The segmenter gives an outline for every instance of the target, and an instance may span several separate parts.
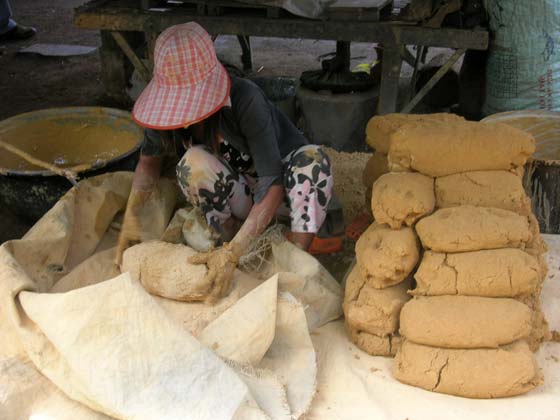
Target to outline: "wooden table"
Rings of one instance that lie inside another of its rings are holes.
[[[488,45],[488,32],[482,29],[472,30],[439,28],[435,29],[390,20],[391,0],[341,0],[327,11],[327,19],[317,20],[298,17],[277,8],[249,5],[231,1],[186,0],[181,4],[172,3],[156,10],[144,1],[132,0],[94,0],[76,9],[74,20],[76,27],[101,30],[102,44],[101,52],[103,77],[107,93],[115,98],[123,97],[128,79],[126,67],[130,67],[125,56],[139,72],[149,78],[150,71],[137,56],[136,47],[144,42],[148,45],[147,58],[152,58],[153,48],[157,34],[170,26],[191,21],[197,22],[213,35],[230,34],[247,39],[248,47],[250,36],[312,39],[380,43],[384,48],[380,94],[377,112],[383,114],[397,111],[397,97],[404,47],[408,45],[454,48],[460,50],[486,50]]]

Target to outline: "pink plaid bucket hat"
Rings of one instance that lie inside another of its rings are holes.
[[[166,29],[157,39],[154,54],[154,71],[153,78],[136,101],[132,112],[134,120],[141,126],[157,129],[175,129],[196,123],[210,116],[222,107],[229,100],[230,80],[228,74],[217,58],[212,41],[208,33],[198,23],[190,22]]]

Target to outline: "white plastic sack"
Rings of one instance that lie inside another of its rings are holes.
[[[264,5],[283,8],[296,15],[309,18],[318,18],[322,16],[329,5],[335,3],[337,0],[239,0],[244,3]]]

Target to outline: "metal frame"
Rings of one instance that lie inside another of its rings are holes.
[[[382,73],[379,100],[377,112],[383,114],[397,112],[397,98],[403,55],[410,60],[403,52],[403,48],[407,45],[461,49],[485,50],[488,46],[488,32],[484,30],[470,30],[439,28],[429,28],[396,22],[387,22],[353,21],[350,25],[347,20],[313,20],[289,16],[272,18],[256,14],[208,15],[198,15],[194,12],[186,12],[179,9],[169,13],[156,12],[127,6],[127,0],[112,2],[105,0],[96,0],[76,9],[74,20],[76,26],[88,29],[97,29],[102,31],[102,57],[105,56],[104,72],[116,72],[120,78],[114,60],[110,64],[109,68],[105,68],[113,44],[108,42],[104,32],[144,32],[148,39],[152,39],[152,45],[148,42],[151,57],[154,37],[169,26],[195,20],[211,34],[231,34],[248,41],[250,36],[293,38],[379,43],[383,45]],[[246,42],[243,52],[245,66],[249,65],[250,43]],[[138,62],[125,51],[126,56],[137,66]],[[104,80],[111,79],[111,75],[105,74]],[[122,56],[121,52],[115,54]]]

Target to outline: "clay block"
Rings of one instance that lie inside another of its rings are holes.
[[[362,174],[362,181],[364,185],[367,189],[371,189],[374,182],[382,175],[390,171],[388,169],[387,155],[382,153],[374,152],[371,157],[366,163],[364,170]]]
[[[373,356],[394,356],[397,352],[402,342],[401,336],[397,335],[379,336],[362,331],[357,330],[351,327],[346,324],[346,328],[351,342],[352,342],[359,348],[365,352]]]
[[[490,124],[464,121],[439,122],[428,125],[404,126],[391,135],[389,155],[389,170],[394,171],[417,171],[435,177],[439,177],[463,172],[497,170],[514,171],[518,173],[522,173],[523,166],[535,150],[534,139],[530,134],[507,125],[498,123]]]
[[[437,210],[431,215],[420,220],[416,225],[416,231],[425,249],[429,249],[439,252],[461,252],[511,247],[516,248],[524,248],[532,238],[529,228],[528,218],[506,210],[492,208],[468,206],[462,206]]]
[[[531,203],[523,187],[521,177],[507,171],[476,171],[456,174],[438,178],[435,181],[436,207],[443,208],[467,205],[498,208],[515,212],[527,216],[531,211]]]
[[[419,261],[419,248],[417,239],[413,229],[407,227],[396,230],[392,230],[389,226],[373,223],[362,235],[357,242],[355,247],[357,263],[362,277],[366,279],[368,285],[375,288],[383,288],[395,285],[406,279]]]
[[[400,334],[409,340],[416,343],[438,347],[451,348],[469,348],[496,347],[528,337],[530,333],[532,312],[528,306],[516,300],[508,298],[496,298],[461,296],[437,296],[433,297],[417,297],[405,304],[401,311],[400,326]]]
[[[349,274],[346,283],[345,296],[343,307],[347,324],[351,327],[355,329],[380,336],[385,336],[396,332],[398,328],[399,316],[402,307],[411,297],[406,293],[410,285],[410,279],[406,280],[398,285],[381,289],[377,289],[370,286],[366,283],[366,279],[361,276],[359,268],[356,265]]]
[[[527,341],[531,350],[535,353],[539,348],[541,343],[552,339],[552,335],[547,321],[541,308],[541,292],[542,286],[539,286],[538,290],[533,294],[519,297],[518,299],[532,309],[531,326],[531,331],[529,336],[526,341]]]
[[[420,125],[429,125],[434,122],[445,122],[464,121],[463,118],[454,114],[442,113],[434,114],[391,114],[380,116],[374,116],[368,123],[366,127],[366,142],[379,153],[388,154],[390,147],[390,138],[393,133],[405,125],[409,125],[414,127]]]
[[[445,295],[456,295],[498,297],[513,297],[532,293],[536,290],[542,276],[541,267],[537,258],[521,250],[514,248],[500,249],[448,254],[425,251],[421,263],[415,274],[417,287],[411,292],[415,295],[428,295],[432,296]]]
[[[529,391],[542,383],[542,378],[535,360],[526,342],[518,341],[512,344],[495,349],[444,349],[416,344],[407,340],[402,343],[395,357],[394,372],[395,378],[404,383],[432,391],[442,393],[472,398],[493,398],[513,396],[525,393]]]
[[[181,301],[203,301],[208,295],[212,284],[206,281],[207,268],[204,264],[200,265],[189,264],[187,261],[190,256],[197,254],[193,249],[181,244],[173,244],[160,241],[150,241],[130,247],[124,252],[121,272],[130,272],[132,278],[140,281],[142,285],[150,294]]]
[[[386,223],[394,229],[398,229],[404,224],[411,226],[419,219],[432,212],[435,206],[434,185],[433,179],[424,175],[417,173],[388,173],[383,175],[374,183],[372,191],[372,200],[371,204],[373,216],[378,223]]]

